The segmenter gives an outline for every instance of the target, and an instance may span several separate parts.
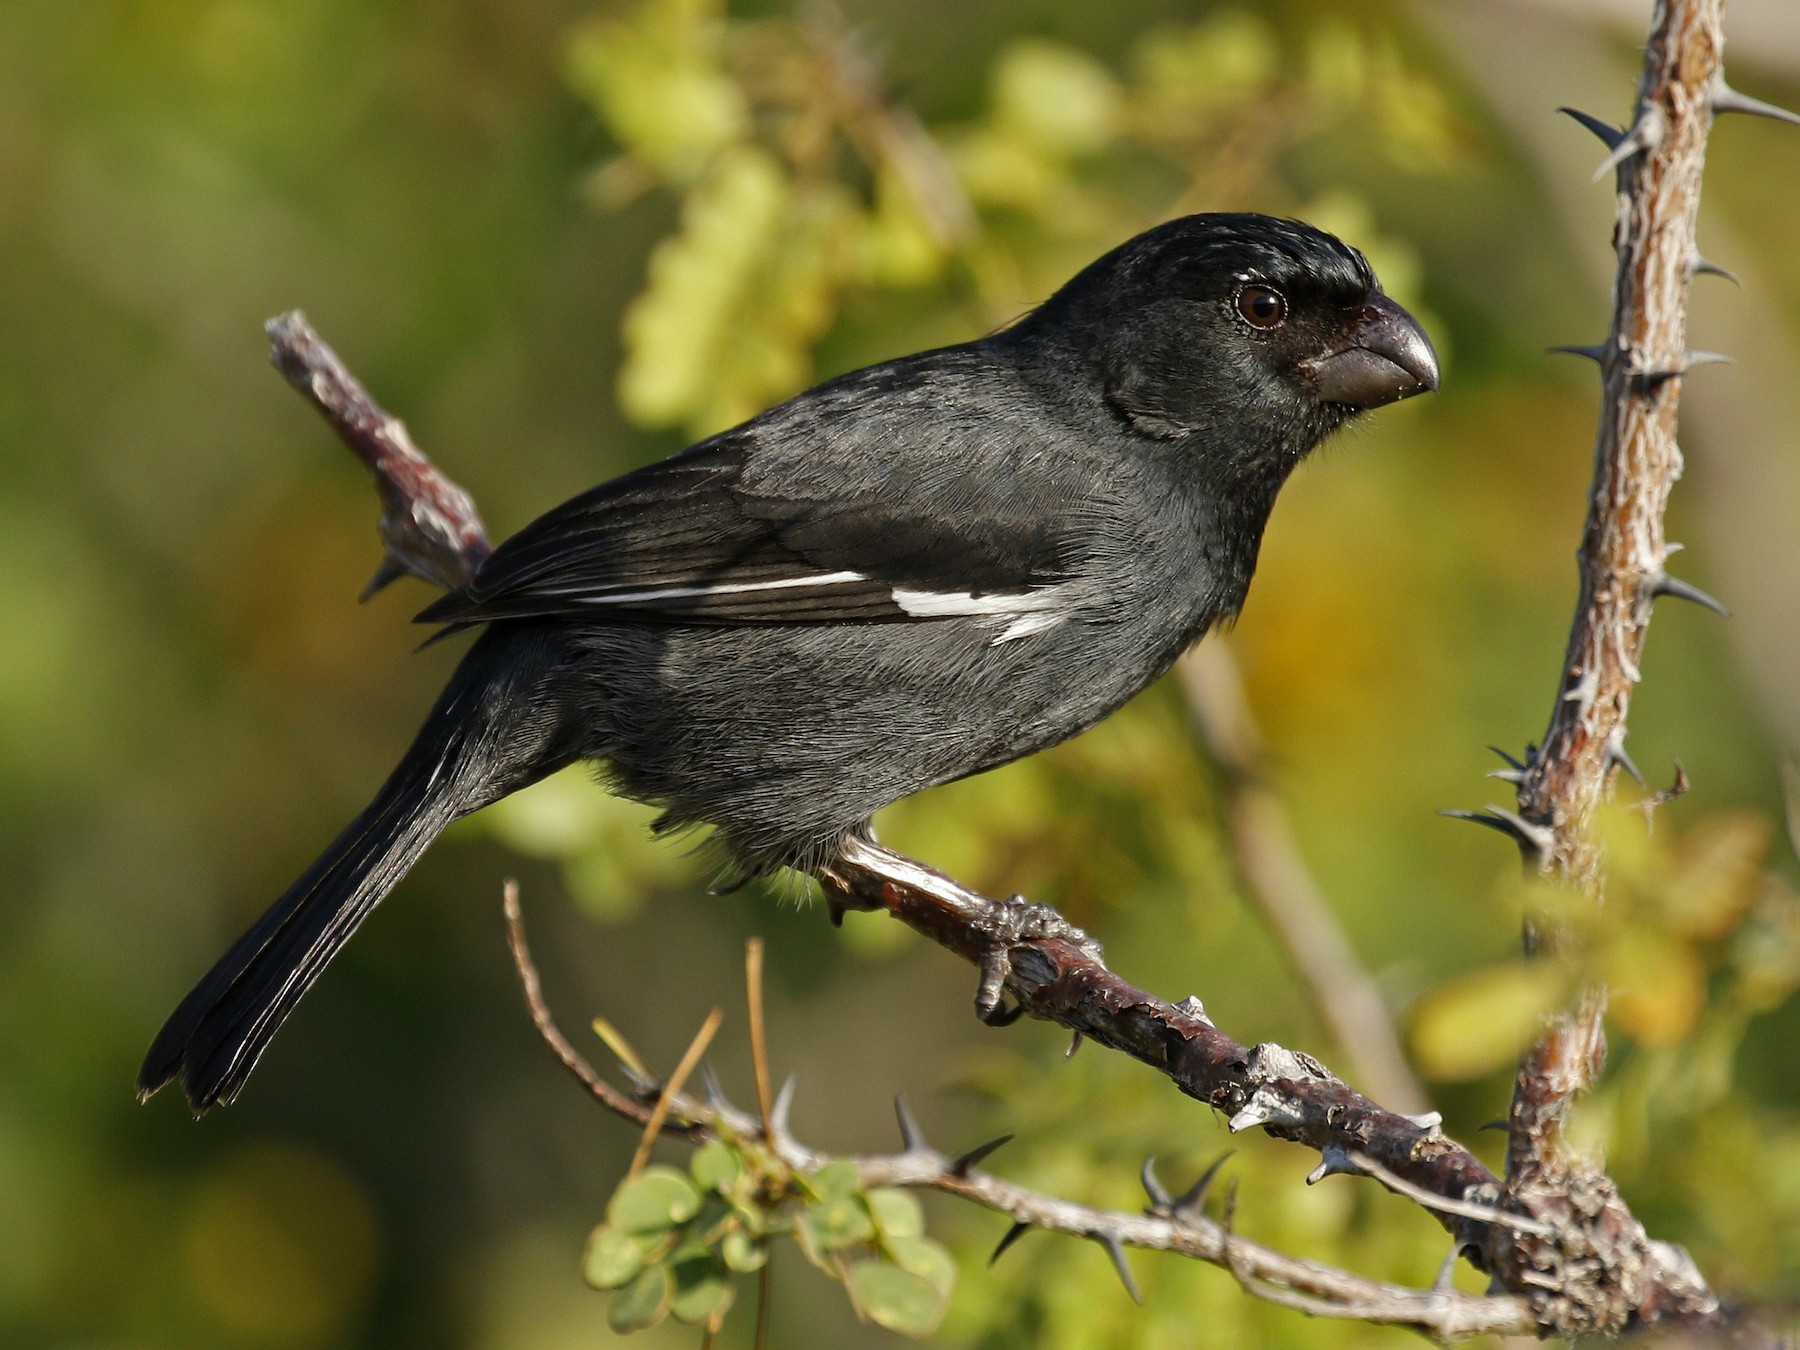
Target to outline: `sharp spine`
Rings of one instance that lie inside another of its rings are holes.
[[[1593,181],[1598,183],[1609,171],[1618,169],[1626,160],[1639,153],[1653,150],[1660,145],[1665,132],[1663,115],[1658,105],[1650,104],[1643,108],[1633,126],[1623,135],[1593,175]]]
[[[1696,253],[1690,261],[1689,272],[1690,278],[1702,275],[1719,276],[1740,287],[1743,285],[1741,279],[1735,272]]]
[[[1588,130],[1603,142],[1609,150],[1614,150],[1625,138],[1626,132],[1593,115],[1572,107],[1565,106],[1558,108],[1559,112],[1569,117]]]
[[[1473,811],[1457,809],[1442,810],[1438,814],[1451,818],[1467,820],[1496,830],[1509,836],[1522,847],[1541,855],[1549,852],[1554,842],[1554,835],[1547,827],[1529,822],[1515,812],[1490,804],[1485,811]]]
[[[1730,113],[1737,113],[1765,117],[1800,126],[1800,114],[1740,93],[1728,85],[1722,67],[1715,77],[1711,93],[1711,109],[1715,116]]]
[[[770,1134],[777,1137],[787,1136],[789,1132],[789,1120],[797,1085],[797,1076],[790,1074],[784,1081],[775,1098],[770,1110],[768,1125]]]
[[[359,602],[365,603],[393,582],[407,574],[408,569],[391,554],[384,554],[382,559],[370,580],[359,595]]]
[[[1224,1163],[1234,1154],[1235,1150],[1227,1150],[1210,1164],[1188,1190],[1171,1207],[1171,1217],[1186,1220],[1204,1218],[1204,1204],[1209,1191]]]
[[[903,1095],[896,1094],[894,1101],[895,1112],[904,1152],[908,1153],[929,1151],[929,1147],[925,1142],[921,1131]]]
[[[1602,364],[1606,353],[1606,348],[1603,344],[1577,345],[1553,346],[1547,349],[1547,354],[1562,354],[1575,356],[1590,360],[1597,364]]]
[[[1096,1238],[1107,1251],[1115,1270],[1129,1295],[1136,1304],[1142,1305],[1143,1299],[1127,1262],[1121,1241],[1115,1236],[1108,1234]]]
[[[1174,1200],[1155,1173],[1154,1166],[1154,1158],[1146,1156],[1140,1171],[1140,1181],[1150,1202],[1149,1212],[1153,1214],[1165,1214],[1174,1208]]]
[[[1608,746],[1607,757],[1609,762],[1627,774],[1641,788],[1648,788],[1647,780],[1624,747],[1621,738],[1616,734]]]
[[[1015,1138],[1014,1134],[1009,1132],[978,1145],[955,1158],[950,1164],[948,1169],[950,1173],[959,1177],[964,1176],[977,1165],[998,1149]]]
[[[989,1258],[988,1264],[991,1268],[1008,1248],[1034,1226],[1026,1221],[1019,1220],[1014,1222],[998,1243]]]
[[[1650,591],[1653,597],[1667,596],[1685,600],[1702,606],[1723,617],[1729,617],[1729,610],[1715,598],[1691,584],[1663,573],[1651,582]]]

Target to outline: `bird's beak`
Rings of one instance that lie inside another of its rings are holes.
[[[1323,401],[1361,409],[1377,407],[1439,388],[1438,362],[1431,343],[1414,318],[1406,310],[1378,291],[1360,310],[1337,349],[1301,366],[1317,396]]]

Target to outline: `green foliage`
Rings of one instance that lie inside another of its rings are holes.
[[[575,38],[570,74],[622,151],[594,176],[598,199],[612,205],[654,184],[679,196],[678,227],[653,250],[645,286],[627,311],[620,402],[642,425],[681,425],[698,434],[741,420],[812,380],[812,350],[860,294],[932,287],[942,304],[971,296],[988,322],[1009,317],[1073,257],[1176,209],[1197,208],[1202,172],[1220,169],[1225,145],[1251,123],[1250,144],[1233,146],[1221,198],[1268,187],[1263,159],[1283,143],[1342,116],[1363,119],[1377,144],[1401,160],[1439,170],[1455,162],[1459,134],[1446,100],[1385,41],[1370,41],[1348,25],[1326,25],[1303,54],[1287,55],[1269,23],[1240,10],[1143,36],[1123,77],[1072,44],[1021,37],[996,54],[981,118],[928,133],[873,84],[867,59],[845,32],[808,20],[735,20],[692,0],[640,0],[623,14],[590,23]],[[1397,293],[1408,299],[1410,276],[1398,276]]]
[[[923,1215],[915,1198],[901,1190],[864,1188],[854,1164],[835,1160],[810,1173],[795,1173],[758,1142],[726,1135],[696,1148],[686,1172],[654,1165],[620,1183],[608,1206],[606,1220],[591,1232],[583,1259],[583,1277],[596,1289],[615,1292],[607,1323],[620,1333],[649,1329],[666,1319],[718,1328],[735,1298],[734,1277],[758,1271],[767,1263],[772,1243],[790,1236],[810,1263],[846,1287],[858,1316],[889,1330],[917,1338],[931,1334],[942,1320],[956,1281],[956,1267],[947,1249],[924,1235]]]

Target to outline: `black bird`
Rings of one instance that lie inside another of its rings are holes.
[[[902,358],[832,380],[677,455],[575,497],[506,540],[468,583],[418,616],[454,628],[485,625],[397,768],[368,807],[188,994],[151,1046],[137,1082],[145,1097],[178,1077],[196,1112],[234,1097],[282,1021],[346,940],[447,824],[578,760],[596,760],[615,791],[663,807],[659,829],[705,824],[739,876],[822,867],[886,805],[921,789],[1001,765],[1076,735],[1141,691],[1211,627],[1241,609],[1277,490],[1301,459],[1355,413],[1438,387],[1437,359],[1415,320],[1385,295],[1360,252],[1305,224],[1243,213],[1180,218],[1137,236],[1093,263],[1017,324],[974,342]]]

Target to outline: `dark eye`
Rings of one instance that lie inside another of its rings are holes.
[[[1236,306],[1241,317],[1254,328],[1261,330],[1271,330],[1279,326],[1287,315],[1287,302],[1280,292],[1268,286],[1252,284],[1245,286],[1237,293]]]

